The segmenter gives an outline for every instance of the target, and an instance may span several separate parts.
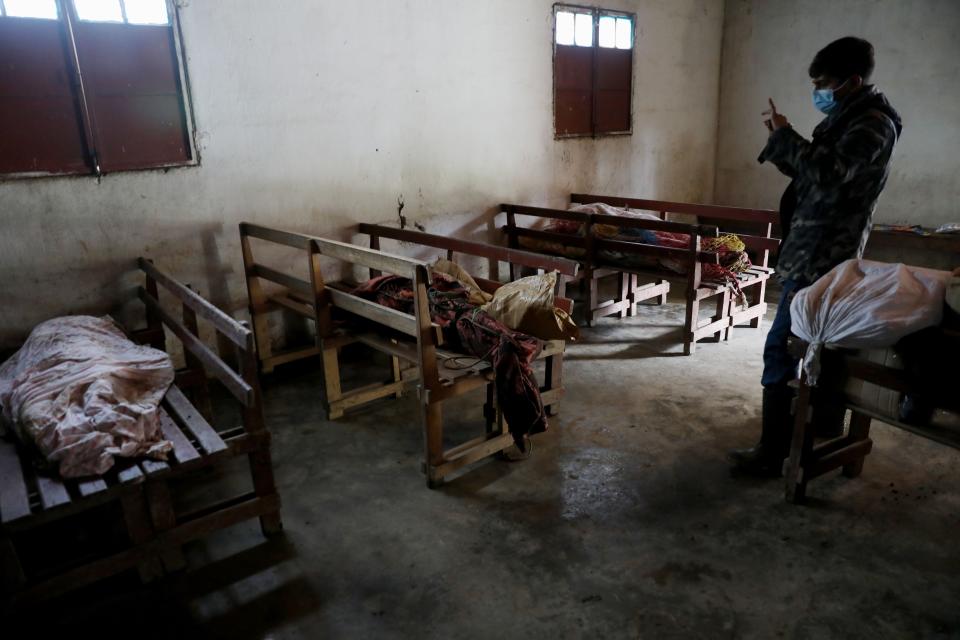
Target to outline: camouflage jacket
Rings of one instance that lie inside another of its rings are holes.
[[[781,172],[793,179],[781,202],[781,218],[783,225],[783,241],[778,259],[777,270],[781,277],[809,285],[838,264],[850,258],[862,257],[878,198],[887,180],[892,153],[902,129],[900,117],[883,95],[872,86],[867,86],[847,99],[815,128],[810,142],[789,127],[784,127],[772,133],[758,160],[773,162]]]

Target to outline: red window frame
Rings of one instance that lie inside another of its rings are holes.
[[[0,57],[9,63],[0,70],[0,180],[63,175],[101,175],[105,173],[199,165],[199,160],[193,134],[194,124],[178,11],[174,1],[164,0],[169,20],[167,25],[145,25],[128,22],[125,10],[122,23],[80,20],[72,0],[55,0],[58,12],[57,20],[0,15]]]
[[[632,134],[633,59],[636,46],[636,17],[633,13],[604,9],[599,7],[556,3],[553,7],[553,27],[552,32],[554,80],[554,129],[556,138],[594,137]],[[557,40],[557,15],[562,12],[592,15],[592,41],[590,46],[559,44]],[[599,26],[602,17],[630,19],[630,49],[600,47]]]

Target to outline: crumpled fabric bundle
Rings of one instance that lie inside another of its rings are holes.
[[[163,439],[157,407],[174,379],[174,367],[168,355],[162,351],[132,343],[110,317],[68,316],[48,320],[34,328],[23,347],[0,367],[0,407],[4,423],[13,429],[21,441],[35,449],[65,478],[104,474],[114,465],[115,457],[150,457],[164,461],[173,444]]]
[[[812,285],[799,291],[791,303],[791,331],[809,344],[803,363],[809,384],[815,386],[820,370],[820,351],[823,345],[863,349],[890,347],[909,334],[940,324],[943,316],[945,288],[950,273],[909,266],[852,259],[839,264]]]
[[[434,272],[433,282],[428,292],[431,320],[442,328],[445,342],[451,350],[462,352],[491,363],[496,374],[495,384],[498,405],[502,410],[515,443],[521,451],[525,451],[525,436],[547,430],[547,420],[537,382],[531,364],[542,349],[542,342],[538,339],[510,329],[470,302],[465,288],[449,275]],[[360,284],[351,293],[374,301],[384,306],[412,314],[414,310],[414,296],[411,279],[393,275],[384,275]]]

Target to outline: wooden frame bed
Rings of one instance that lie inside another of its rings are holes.
[[[163,436],[175,445],[167,462],[143,459],[121,460],[105,476],[70,480],[37,472],[20,446],[0,439],[0,566],[6,603],[21,604],[46,598],[135,567],[145,582],[184,566],[181,544],[215,530],[257,517],[266,536],[281,532],[280,501],[275,488],[270,451],[270,438],[263,419],[252,332],[141,257],[139,264],[147,283],[138,290],[138,297],[146,305],[147,329],[130,333],[133,340],[165,350],[167,331],[182,344],[187,367],[179,370],[160,407]],[[32,537],[52,523],[63,526],[100,508],[120,513],[128,540],[123,547],[82,558],[71,557],[59,566],[33,570],[22,551]],[[218,502],[207,502],[187,512],[177,509],[173,494],[193,483],[197,471],[240,456],[248,459],[252,490]],[[242,426],[218,432],[209,422],[212,416],[207,387],[207,375],[219,380],[239,406]],[[198,318],[208,322],[217,334],[233,345],[240,370],[236,372],[198,338]],[[159,290],[181,309],[181,318],[174,317],[160,302]]]
[[[385,238],[421,247],[427,247],[445,250],[446,259],[453,261],[458,254],[485,259],[489,261],[506,262],[509,266],[511,281],[517,278],[517,267],[558,272],[555,305],[571,314],[573,309],[573,301],[565,297],[566,281],[577,276],[578,264],[572,260],[478,242],[458,239],[409,229],[400,229],[383,225],[361,223],[358,227],[358,233],[369,235],[371,248],[379,249],[381,239]],[[544,379],[541,388],[541,396],[548,413],[555,413],[557,403],[564,393],[562,381],[564,346],[563,341],[554,340],[547,343],[539,359],[544,360]],[[503,283],[474,276],[474,280],[487,293],[494,293]],[[492,407],[488,404],[484,411],[489,412]],[[378,275],[371,269],[371,277]]]
[[[425,262],[336,241],[241,222],[240,231],[252,315],[260,345],[268,339],[265,315],[279,308],[290,310],[317,323],[317,351],[322,356],[326,402],[330,420],[342,416],[344,411],[379,398],[400,394],[413,380],[417,380],[420,418],[424,436],[424,470],[428,486],[436,487],[449,474],[469,464],[498,453],[514,444],[499,411],[493,410],[493,371],[488,363],[480,361],[466,369],[446,367],[447,359],[463,355],[444,350],[440,327],[431,322],[427,292],[430,281],[429,265]],[[351,288],[326,282],[321,266],[323,259],[335,259],[350,266],[409,278],[413,285],[415,314],[409,315],[349,293]],[[444,401],[481,387],[486,388],[485,434],[451,448],[444,449],[442,407]],[[392,373],[388,381],[349,391],[342,390],[338,349],[358,342],[390,356]],[[255,238],[302,252],[310,279],[297,278],[255,261],[252,242]],[[539,357],[550,358],[563,352],[563,341],[546,343]],[[544,404],[556,404],[563,390],[559,386],[544,393]],[[334,327],[334,312],[351,319],[350,326]],[[555,360],[551,379],[559,384],[561,371]],[[405,375],[400,363],[413,364],[413,376]],[[268,292],[262,281],[273,284],[274,290]],[[300,350],[299,358],[310,352]]]
[[[805,373],[801,375],[795,407],[794,424],[789,458],[785,462],[785,495],[788,502],[801,503],[805,500],[807,485],[813,479],[841,467],[845,477],[854,478],[860,475],[867,455],[871,452],[873,443],[869,436],[871,423],[873,419],[960,450],[960,430],[937,424],[908,424],[864,399],[863,394],[851,395],[848,387],[853,380],[873,387],[872,392],[914,393],[931,391],[901,368],[890,365],[896,361],[892,350],[877,350],[867,353],[825,346],[821,352],[821,370],[816,389],[809,386]],[[815,444],[815,430],[810,423],[814,405],[824,397],[831,402],[840,402],[851,414],[849,427],[844,435]],[[935,407],[960,415],[960,397],[952,393],[941,393],[935,399]],[[791,353],[802,358],[808,344],[793,336],[789,344]],[[953,341],[960,341],[960,335],[953,335]]]

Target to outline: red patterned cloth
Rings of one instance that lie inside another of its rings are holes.
[[[521,451],[525,450],[524,436],[544,431],[547,427],[546,415],[531,364],[542,348],[542,342],[537,338],[511,330],[468,301],[468,293],[457,280],[434,273],[433,284],[428,290],[431,320],[442,328],[445,342],[452,350],[465,353],[490,362],[496,374],[495,382],[498,402],[516,444]],[[353,293],[387,307],[414,314],[414,296],[411,279],[390,275],[385,275],[370,280],[358,286]]]

